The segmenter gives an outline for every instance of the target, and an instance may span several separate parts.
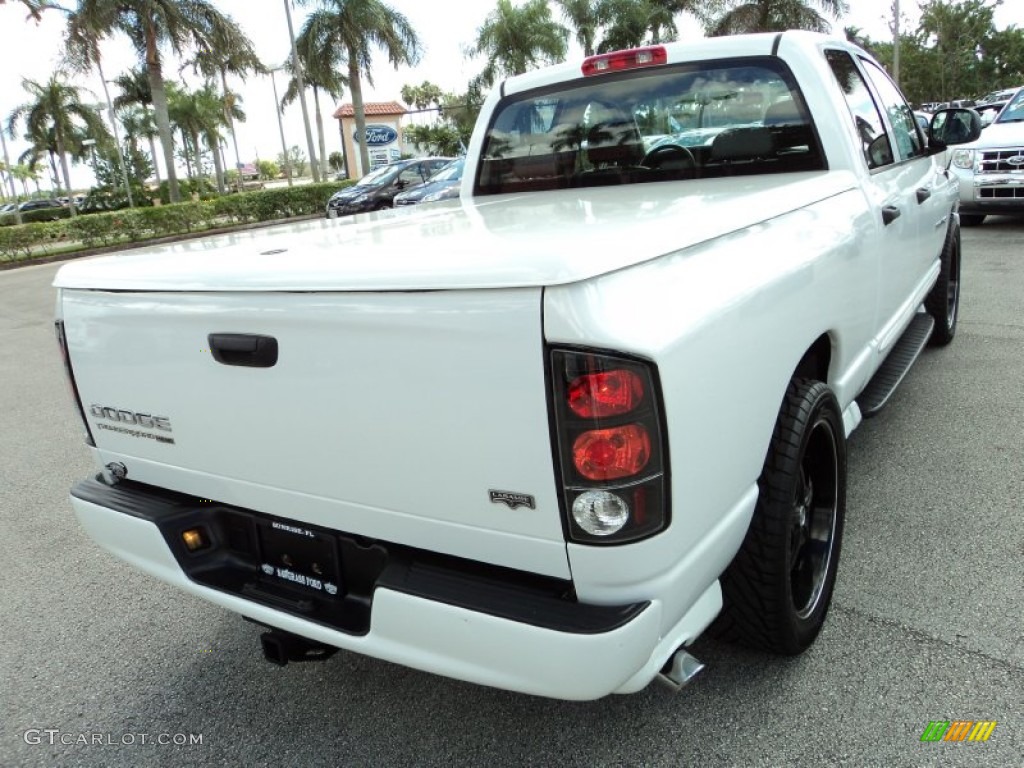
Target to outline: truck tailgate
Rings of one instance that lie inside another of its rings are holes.
[[[116,292],[63,289],[60,300],[75,377],[101,462],[123,462],[130,479],[356,534],[559,577],[569,576],[552,464],[541,330],[541,289],[334,293],[210,293]],[[276,339],[279,358],[270,368],[221,363],[210,353],[209,334],[255,334]],[[536,508],[491,502],[492,489],[533,496]],[[138,414],[166,418],[171,431],[155,428]]]

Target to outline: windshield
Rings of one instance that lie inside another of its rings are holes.
[[[1009,101],[997,118],[996,122],[1001,123],[1024,122],[1024,89],[1020,89],[1016,94],[1014,98]]]
[[[451,181],[461,179],[465,162],[465,158],[459,158],[446,165],[436,172],[428,179],[428,183],[443,181]]]
[[[478,194],[586,186],[823,169],[826,165],[805,106],[785,65],[776,58],[762,57],[684,65],[659,66],[585,78],[560,89],[545,89],[510,97],[499,105],[487,132],[476,184]]]
[[[361,178],[356,184],[356,186],[375,186],[387,180],[387,177],[401,171],[400,167],[390,165],[386,165],[377,168]]]

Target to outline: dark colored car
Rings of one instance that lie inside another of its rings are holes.
[[[61,203],[54,199],[39,199],[35,200],[31,200],[16,204],[7,204],[0,208],[0,218],[5,224],[12,223],[15,219],[15,209],[24,214],[33,211],[47,209],[63,209]]]
[[[465,158],[459,158],[446,165],[429,178],[425,184],[397,195],[394,199],[394,206],[400,206],[434,202],[458,197],[465,162]]]
[[[376,169],[360,179],[356,184],[339,191],[332,196],[328,202],[326,212],[328,218],[384,209],[392,207],[395,196],[402,192],[422,184],[435,172],[451,162],[452,158],[417,158],[396,162]]]
[[[59,201],[54,199],[40,199],[36,200],[32,200],[21,203],[19,207],[22,213],[34,210],[50,208],[59,208],[63,207]]]

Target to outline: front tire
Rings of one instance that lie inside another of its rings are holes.
[[[721,578],[725,606],[718,624],[721,635],[770,652],[789,655],[799,654],[812,644],[824,623],[833,593],[841,546],[845,509],[846,483],[846,439],[839,404],[828,386],[818,381],[796,379],[791,382],[779,414],[759,483],[759,499],[742,548]]]
[[[950,343],[955,335],[959,310],[961,263],[960,230],[954,225],[948,231],[940,259],[940,275],[925,301],[925,307],[935,320],[935,327],[929,341],[932,346],[944,346]]]

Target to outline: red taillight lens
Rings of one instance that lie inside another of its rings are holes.
[[[578,416],[584,418],[600,418],[628,413],[639,406],[644,396],[644,383],[637,374],[629,370],[620,369],[606,372],[584,374],[569,384],[567,394],[570,409]]]
[[[651,442],[647,429],[638,423],[611,428],[587,431],[577,437],[572,448],[574,465],[579,474],[590,480],[600,481],[618,479],[636,475],[645,468],[651,456]]]
[[[653,46],[619,51],[590,57],[584,60],[582,67],[582,75],[588,76],[642,67],[659,65],[667,63],[667,50],[661,46]]]

